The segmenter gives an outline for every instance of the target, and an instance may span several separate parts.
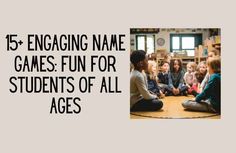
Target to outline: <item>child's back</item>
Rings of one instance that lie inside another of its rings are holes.
[[[209,99],[214,109],[218,112],[220,112],[220,105],[221,101],[220,103],[221,97],[221,74],[219,73],[215,73],[211,75],[209,81],[206,86],[204,90],[198,95],[197,94],[196,100],[197,102],[201,102],[200,101],[205,99]]]
[[[220,113],[221,111],[221,67],[221,62],[220,57],[215,57],[213,58],[209,58],[207,62],[208,70],[210,77],[208,82],[205,88],[201,93],[197,95],[194,101],[192,100],[188,100],[182,103],[182,104],[184,108],[196,111],[204,111],[215,112]]]

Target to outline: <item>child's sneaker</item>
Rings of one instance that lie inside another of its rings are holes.
[[[188,91],[183,91],[181,94],[181,95],[186,96],[188,96]]]

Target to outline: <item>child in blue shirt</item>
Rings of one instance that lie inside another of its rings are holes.
[[[207,62],[208,70],[210,77],[208,82],[206,86],[203,91],[199,94],[198,94],[194,100],[188,100],[182,103],[183,107],[190,110],[198,111],[202,111],[220,113],[221,111],[221,62],[220,57],[216,56],[217,57],[209,58]]]
[[[146,71],[148,85],[148,89],[151,93],[155,94],[160,98],[164,98],[164,96],[165,96],[161,90],[160,86],[156,83],[158,83],[156,68],[156,62],[154,61],[149,60],[148,63],[148,69]]]
[[[158,73],[158,84],[160,87],[162,92],[165,93],[167,92],[169,81],[168,75],[169,73],[169,62],[167,61],[162,61],[160,67],[161,65],[161,72]]]

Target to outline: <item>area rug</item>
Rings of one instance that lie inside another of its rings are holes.
[[[131,119],[144,118],[149,118],[168,119],[186,119],[205,118],[213,118],[220,119],[220,115],[218,114],[211,113],[205,112],[197,112],[185,110],[182,105],[182,102],[186,100],[194,98],[193,96],[168,96],[163,99],[161,99],[164,105],[162,109],[158,111],[152,112],[131,112]]]

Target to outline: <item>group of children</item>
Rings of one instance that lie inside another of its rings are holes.
[[[181,60],[179,59],[166,60],[161,63],[161,72],[157,73],[156,66],[156,62],[152,61],[148,61],[148,58],[145,51],[139,50],[137,51],[133,51],[130,58],[132,65],[133,63],[134,68],[131,72],[130,83],[130,111],[153,111],[161,109],[163,105],[163,103],[160,99],[166,96],[173,96],[193,94],[196,97],[192,100],[187,100],[182,103],[183,107],[190,110],[200,111],[204,111],[220,113],[220,95],[221,65],[219,53],[216,49],[208,52],[208,57],[207,62],[201,62],[197,65],[193,62],[188,62],[185,73],[183,69]]]

